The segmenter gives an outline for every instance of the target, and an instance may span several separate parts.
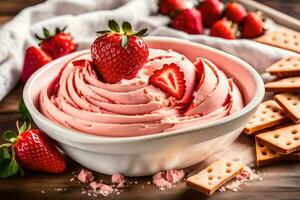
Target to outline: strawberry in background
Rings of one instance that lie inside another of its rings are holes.
[[[201,12],[204,26],[208,27],[212,27],[213,24],[222,17],[222,10],[223,4],[218,0],[205,0],[201,2],[200,2],[198,6],[196,8]]]
[[[40,48],[33,46],[26,49],[24,60],[23,69],[21,76],[21,80],[25,83],[33,73],[46,64],[54,59],[68,54],[74,52],[76,48],[76,44],[74,43],[74,39],[69,33],[65,33],[66,27],[62,29],[56,28],[54,36],[53,34],[52,36],[47,28],[43,28],[44,38],[41,37],[36,34],[35,33],[35,37],[40,40]]]
[[[4,139],[7,143],[0,145],[0,178],[6,178],[19,172],[22,171],[22,168],[26,169],[46,172],[53,173],[62,173],[66,168],[66,163],[63,156],[56,147],[46,135],[41,131],[37,129],[30,130],[30,126],[28,127],[26,122],[20,127],[19,127],[17,122],[18,134],[12,131],[5,131],[3,134]]]
[[[195,9],[184,9],[173,18],[171,22],[171,27],[175,28],[175,29],[183,31],[190,34],[201,34],[203,33],[202,18],[201,12]]]
[[[76,44],[74,42],[74,38],[69,34],[71,33],[65,33],[65,31],[67,27],[62,28],[64,29],[55,28],[55,34],[53,35],[52,36],[48,29],[44,28],[43,27],[43,31],[44,37],[41,37],[36,34],[35,33],[35,37],[41,41],[39,45],[40,45],[41,49],[47,53],[54,59],[68,54],[74,52],[76,48]]]
[[[46,53],[41,49],[37,47],[33,46],[27,48],[25,54],[23,69],[23,71],[21,75],[21,80],[25,83],[33,73],[46,64],[52,60],[52,58]]]
[[[235,39],[237,38],[238,28],[237,24],[233,23],[233,22],[228,20],[224,18],[222,19],[221,19],[216,22],[215,22],[210,31],[210,35],[216,37],[220,37],[226,39]]]
[[[159,13],[163,15],[167,15],[172,16],[177,15],[175,14],[179,12],[184,9],[185,9],[185,6],[183,0],[159,0],[158,4],[159,8]]]
[[[263,34],[264,32],[264,24],[261,15],[254,12],[249,12],[247,16],[245,18],[242,24],[241,30],[241,34],[242,38],[254,38],[259,36]]]
[[[247,14],[247,12],[244,6],[238,3],[234,2],[231,2],[227,4],[225,8],[225,17],[230,20],[238,24],[240,24],[243,20]]]

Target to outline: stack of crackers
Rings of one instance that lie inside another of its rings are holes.
[[[255,137],[256,159],[257,166],[262,166],[285,160],[300,160],[300,57],[292,57],[284,58],[266,69],[272,75],[276,76],[276,80],[265,84],[266,91],[275,93],[272,100],[268,100],[260,104],[258,109],[255,114],[246,126],[244,132],[249,135]],[[245,168],[241,163],[222,158],[221,158],[210,165],[201,171],[199,173],[188,178],[186,182],[188,186],[204,194],[209,195],[213,193],[224,184],[235,177],[242,172]]]
[[[265,88],[267,92],[273,92],[273,100],[269,100],[261,103],[256,113],[245,127],[244,132],[255,137],[256,155],[256,160],[257,166],[262,166],[284,160],[300,160],[300,57],[288,57],[283,59],[268,67],[266,71],[276,76],[275,80],[265,84]]]

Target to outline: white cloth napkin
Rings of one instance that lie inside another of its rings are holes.
[[[8,94],[18,81],[22,70],[24,53],[26,48],[31,45],[37,45],[38,41],[34,37],[34,33],[42,34],[42,26],[54,31],[55,26],[61,27],[68,26],[68,31],[75,37],[75,41],[79,44],[79,49],[84,49],[88,48],[95,37],[95,32],[106,28],[109,19],[115,19],[120,22],[125,21],[131,22],[135,28],[143,28],[148,27],[151,35],[169,36],[183,38],[223,50],[241,58],[253,66],[260,72],[273,62],[285,56],[293,54],[292,52],[246,40],[226,40],[219,38],[210,37],[205,35],[190,35],[183,32],[172,29],[167,26],[170,21],[167,16],[157,16],[157,11],[156,0],[52,0],[35,6],[26,8],[21,12],[12,20],[1,27],[0,32],[0,101]]]

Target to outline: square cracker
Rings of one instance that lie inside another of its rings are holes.
[[[210,165],[197,174],[188,178],[186,184],[190,187],[203,193],[207,195],[211,195],[213,193],[220,187],[228,181],[235,177],[238,174],[243,170],[244,166],[244,165],[238,162],[232,161],[225,158],[221,158]]]
[[[245,127],[244,131],[246,134],[250,134],[253,135],[258,131],[271,127],[281,124],[286,121],[288,121],[288,117],[282,109],[276,102],[272,100],[268,100],[260,104],[260,105],[255,114],[249,122]]]
[[[298,77],[292,77],[284,78],[279,80],[266,83],[265,86],[266,91],[275,92],[299,92],[300,90],[300,76],[296,76]]]
[[[283,94],[278,94],[274,96],[274,98],[276,101],[283,109],[295,123],[299,123],[300,121],[300,94],[298,93],[281,93]]]
[[[269,67],[265,70],[268,72],[272,75],[275,75],[279,77],[299,76],[300,76],[300,55],[299,57],[293,56],[290,57],[287,57],[283,59],[280,60]]]
[[[263,145],[256,141],[256,162],[257,166],[263,166],[278,162],[284,160],[300,160],[300,152],[295,152],[291,154],[281,154],[271,149],[264,145]]]
[[[296,124],[298,125],[293,125],[282,128],[276,130],[270,131],[256,135],[256,141],[263,145],[268,146],[269,148],[282,154],[289,154],[300,150],[300,124]]]
[[[262,36],[258,38],[254,39],[258,42],[262,43],[281,48],[293,51],[299,53],[300,53],[300,33],[296,31],[289,29],[285,28],[281,28],[279,29],[273,30],[266,33]]]

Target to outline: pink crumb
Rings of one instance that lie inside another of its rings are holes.
[[[102,183],[98,183],[95,181],[94,181],[90,183],[90,187],[93,189],[96,194],[98,194],[98,193],[104,196],[107,196],[113,192],[113,188],[110,186]]]
[[[107,196],[113,192],[113,188],[111,186],[103,184],[102,187],[101,186],[99,193],[100,191],[100,194],[104,195],[102,196]]]
[[[95,192],[96,190],[101,188],[103,184],[102,183],[98,183],[95,181],[94,181],[90,183],[90,186]]]
[[[111,179],[112,183],[117,184],[117,185],[116,187],[118,188],[123,187],[125,186],[124,182],[125,184],[125,177],[121,174],[116,174],[112,175]]]
[[[236,177],[237,181],[238,180],[250,179],[250,175],[251,176],[249,171],[245,170],[243,170],[243,171],[239,173]]]
[[[171,169],[173,170],[167,170],[166,173],[166,178],[169,182],[174,183],[175,183],[181,180],[184,176],[185,175],[183,170],[177,170]]]
[[[92,172],[85,169],[82,169],[78,175],[78,177],[77,177],[79,181],[86,183],[90,182],[94,180],[94,176],[93,176]]]
[[[159,172],[153,176],[153,183],[158,187],[161,189],[167,188],[171,188],[173,183],[175,183],[179,181],[184,177],[184,173],[183,170],[168,170],[165,172]]]

